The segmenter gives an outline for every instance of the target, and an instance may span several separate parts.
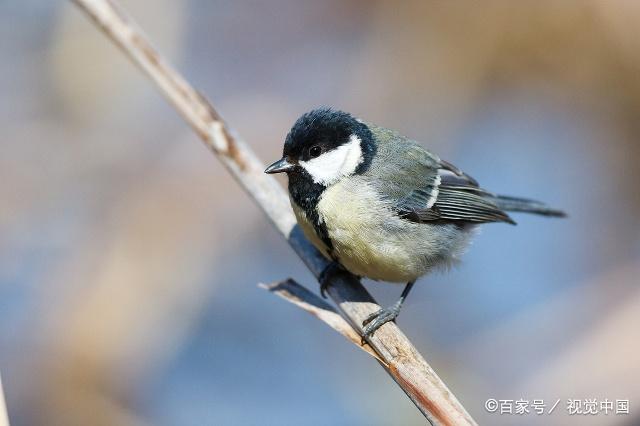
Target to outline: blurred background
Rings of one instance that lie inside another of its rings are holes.
[[[628,425],[640,423],[640,288],[640,143],[640,2],[630,1],[447,2],[194,0],[121,0],[155,44],[217,108],[266,163],[279,158],[284,137],[298,115],[316,106],[330,105],[405,134],[467,171],[491,191],[541,199],[570,212],[567,221],[517,215],[518,226],[486,225],[458,269],[421,280],[397,322],[480,424],[570,424]],[[0,370],[13,425],[206,425],[363,425],[422,424],[425,420],[376,362],[314,318],[255,286],[290,276],[316,290],[318,286],[282,238],[157,91],[69,1],[26,0],[0,3]],[[561,401],[553,415],[499,415],[486,412],[484,404],[488,398]],[[566,399],[630,399],[630,415],[568,416]],[[400,287],[370,282],[367,287],[386,305],[398,297]]]

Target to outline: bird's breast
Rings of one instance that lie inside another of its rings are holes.
[[[414,280],[426,272],[424,259],[421,252],[415,250],[411,242],[406,237],[412,225],[398,217],[387,202],[383,201],[374,187],[363,180],[352,179],[332,185],[324,191],[317,205],[319,216],[325,225],[333,246],[333,252],[343,266],[356,275],[363,276],[373,279],[394,282],[406,282]]]
[[[337,183],[325,189],[319,198],[313,216],[317,216],[320,226],[314,224],[304,209],[292,202],[293,207],[298,223],[309,240],[328,258],[335,258],[348,270],[356,275],[389,282],[407,282],[415,280],[435,267],[447,266],[455,262],[468,243],[469,229],[464,229],[451,225],[440,225],[407,221],[399,217],[390,203],[381,197],[375,186],[363,179],[352,178]],[[322,228],[331,243],[330,250],[317,233],[318,228]]]

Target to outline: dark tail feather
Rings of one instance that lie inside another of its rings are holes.
[[[568,215],[563,211],[551,208],[544,204],[538,201],[521,198],[507,196],[497,195],[492,200],[499,208],[506,211],[531,213],[541,215],[552,217],[565,217]]]

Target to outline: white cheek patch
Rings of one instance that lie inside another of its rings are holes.
[[[300,165],[307,171],[315,182],[327,186],[332,184],[342,178],[353,174],[358,166],[363,160],[361,144],[360,138],[355,134],[350,137],[348,142],[309,161],[300,161]]]

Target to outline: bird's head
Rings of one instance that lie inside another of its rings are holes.
[[[363,172],[368,168],[375,151],[372,134],[368,126],[347,113],[327,108],[313,110],[301,116],[295,123],[286,138],[283,151],[283,157],[269,166],[264,173],[278,173],[285,172],[290,175],[295,174],[305,175],[315,183],[327,187],[346,177]]]

